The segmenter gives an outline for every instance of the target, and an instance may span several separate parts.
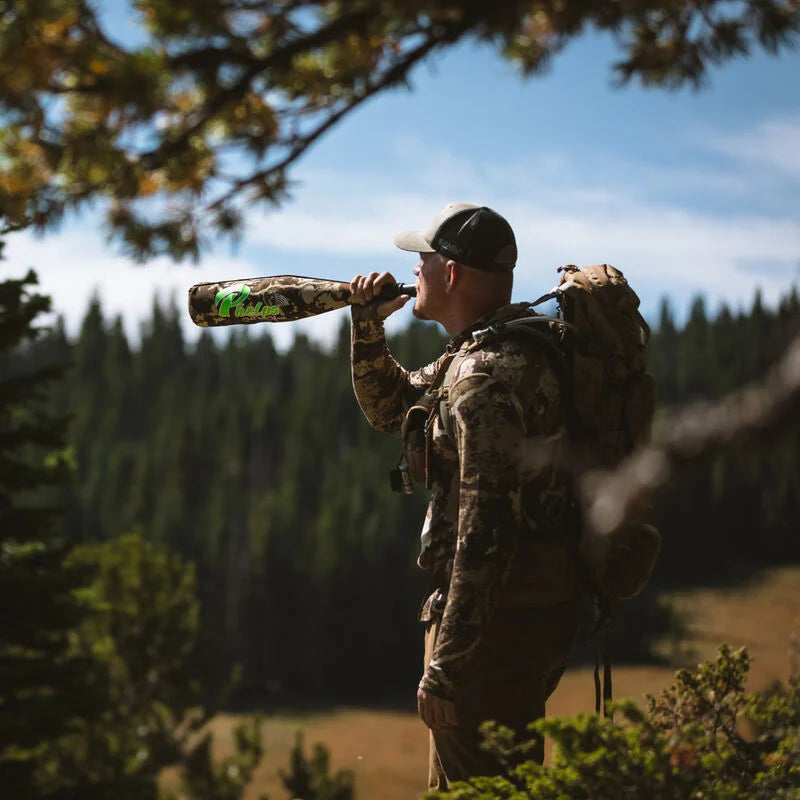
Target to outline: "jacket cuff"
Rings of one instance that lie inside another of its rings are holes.
[[[361,342],[374,342],[385,338],[384,325],[384,319],[378,316],[377,309],[378,303],[374,302],[365,305],[353,304],[351,310],[353,340]]]
[[[419,684],[419,688],[423,689],[427,693],[441,699],[454,702],[457,692],[455,686],[445,685],[436,679],[430,670],[426,670]]]

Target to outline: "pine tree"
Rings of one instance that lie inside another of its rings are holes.
[[[678,355],[677,351],[679,335],[676,329],[673,313],[667,298],[663,298],[660,306],[658,327],[653,330],[648,347],[648,368],[656,379],[660,405],[670,405],[676,401],[678,392],[676,383]]]
[[[704,298],[699,294],[693,301],[690,308],[689,317],[681,335],[677,356],[677,365],[679,380],[678,385],[682,401],[696,399],[707,393],[709,369],[713,366],[713,358],[710,351],[710,327]]]
[[[50,308],[50,299],[32,291],[38,280],[32,270],[23,279],[0,282],[0,497],[0,715],[0,783],[4,796],[16,798],[44,798],[39,758],[44,748],[69,731],[74,718],[99,700],[84,682],[86,660],[69,653],[69,634],[87,613],[76,598],[76,591],[85,585],[88,576],[85,568],[66,564],[67,550],[52,492],[70,477],[69,459],[63,448],[65,420],[54,416],[45,403],[48,390],[59,373],[58,368],[28,368],[29,345],[42,333],[36,319]]]

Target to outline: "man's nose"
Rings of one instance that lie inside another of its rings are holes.
[[[412,271],[415,276],[419,276],[420,275],[422,262],[421,263],[421,259],[413,268]]]

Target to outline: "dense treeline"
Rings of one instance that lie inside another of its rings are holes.
[[[305,697],[335,692],[337,697],[385,697],[408,689],[405,677],[418,671],[417,626],[413,613],[427,582],[414,563],[425,499],[420,495],[411,500],[388,492],[388,471],[398,457],[397,443],[365,425],[353,397],[348,368],[349,332],[344,325],[329,352],[300,336],[287,354],[277,353],[268,335],[250,336],[242,328],[220,347],[206,334],[193,348],[184,345],[176,309],[155,308],[139,347],[133,352],[118,321],[108,324],[93,302],[73,346],[59,332],[46,345],[50,357],[69,357],[72,367],[60,401],[74,413],[70,436],[77,467],[71,527],[84,540],[106,539],[136,529],[194,560],[203,610],[201,660],[205,669],[222,678],[236,662],[245,665],[244,684],[259,692],[302,690]],[[442,347],[442,338],[433,328],[415,324],[397,340],[397,353],[407,363],[425,363]],[[388,672],[370,665],[392,664]]]
[[[657,522],[664,532],[665,544],[655,578],[663,585],[732,581],[746,576],[755,566],[800,560],[798,525],[800,518],[800,432],[791,429],[766,449],[717,458],[709,467],[692,471],[667,490],[656,508]],[[649,359],[658,382],[659,401],[664,406],[674,406],[724,395],[762,376],[783,352],[788,342],[800,333],[800,302],[795,288],[772,310],[766,309],[758,292],[749,311],[735,314],[725,307],[711,319],[701,298],[695,299],[684,327],[677,329],[667,305],[662,306],[659,322],[649,350]]]
[[[155,306],[138,347],[130,346],[119,320],[104,320],[98,301],[91,304],[74,343],[59,328],[31,355],[36,360],[69,360],[70,370],[53,401],[73,414],[68,436],[77,470],[68,525],[78,541],[98,541],[140,529],[148,539],[167,545],[195,563],[203,613],[198,661],[207,675],[224,676],[236,662],[244,667],[244,687],[262,698],[373,700],[407,695],[419,670],[419,634],[414,612],[427,581],[414,562],[425,500],[421,493],[410,499],[388,491],[387,473],[398,457],[398,442],[367,427],[353,398],[348,365],[349,335],[346,319],[327,349],[298,336],[288,353],[277,352],[266,330],[237,330],[221,344],[207,333],[192,347],[182,339],[178,309]],[[793,528],[800,509],[800,468],[796,433],[767,453],[722,459],[682,481],[663,498],[654,514],[666,540],[654,586],[731,578],[740,566],[800,558],[800,540]],[[677,326],[666,303],[652,340],[650,358],[665,407],[721,394],[759,376],[800,328],[800,304],[794,291],[773,312],[757,297],[750,311],[709,316],[699,299],[684,326]],[[416,323],[392,338],[392,350],[406,366],[419,366],[440,353],[444,340],[437,327]],[[656,593],[650,592],[623,621],[620,653],[640,652],[655,629],[651,624]]]

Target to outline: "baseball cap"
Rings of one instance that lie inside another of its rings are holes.
[[[396,234],[394,244],[401,249],[413,252],[435,252],[471,267],[489,271],[509,271],[514,268],[517,257],[517,249],[513,230],[507,221],[491,208],[465,203],[450,203],[443,208],[425,231],[406,231]]]

